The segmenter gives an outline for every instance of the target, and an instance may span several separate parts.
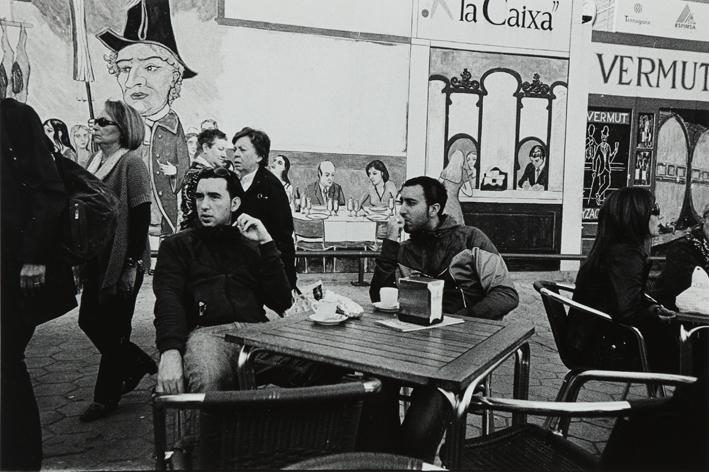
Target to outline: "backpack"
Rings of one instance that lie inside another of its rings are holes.
[[[60,175],[63,179],[68,198],[68,205],[60,218],[61,244],[64,259],[72,265],[83,264],[99,255],[112,242],[117,223],[119,200],[115,194],[107,187],[105,183],[75,162],[55,153],[55,161]]]

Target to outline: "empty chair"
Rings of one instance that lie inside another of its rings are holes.
[[[380,390],[381,382],[374,379],[332,385],[297,388],[270,388],[236,391],[216,391],[199,394],[162,395],[153,397],[153,409],[156,461],[156,468],[164,471],[166,467],[166,409],[187,410],[199,410],[199,435],[191,463],[198,469],[222,470],[279,468],[301,460],[324,455],[353,451],[363,401]]]
[[[517,471],[596,470],[600,464],[600,457],[592,454],[566,439],[566,436],[542,426],[521,423],[483,437],[467,439],[463,446],[463,458],[459,468],[463,470],[504,470]],[[621,417],[639,413],[660,413],[668,404],[668,399],[597,402],[573,402],[573,393],[560,391],[559,401],[552,402],[468,396],[461,407],[473,412],[488,410],[514,412],[535,415],[549,415],[570,417]],[[692,384],[696,381],[695,377],[667,374],[613,371],[588,371],[590,379],[616,382],[628,382],[652,384],[659,383],[678,386]],[[672,431],[656,431],[657,436],[670,435]]]
[[[311,251],[316,251],[333,250],[335,247],[326,245],[325,240],[324,220],[320,219],[311,220],[295,218],[293,220],[294,225],[295,243],[296,250]],[[306,257],[304,261],[304,272],[308,273],[308,262]],[[325,272],[325,258],[323,255],[322,262],[323,272]],[[333,259],[333,272],[335,263]]]

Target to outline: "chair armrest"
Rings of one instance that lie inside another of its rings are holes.
[[[489,397],[474,397],[470,405],[470,410],[492,410],[512,412],[520,412],[533,415],[552,416],[594,417],[620,416],[625,413],[642,408],[655,408],[666,403],[670,399],[648,399],[633,401],[580,402],[558,402],[525,400]]]
[[[545,288],[540,289],[541,294],[548,296],[553,299],[568,306],[605,320],[609,321],[613,321],[612,317],[606,313],[596,309],[587,306],[577,302],[567,297],[557,294],[552,291]]]
[[[683,375],[670,374],[647,372],[592,370],[587,370],[579,372],[569,380],[568,384],[557,400],[564,402],[574,401],[583,385],[587,382],[595,380],[614,382],[652,384],[670,385],[674,386],[694,383],[697,379],[696,377]]]

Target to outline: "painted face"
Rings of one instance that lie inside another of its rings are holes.
[[[219,166],[223,166],[227,159],[227,155],[226,150],[229,145],[227,139],[215,139],[210,147],[205,144],[202,148],[202,156],[212,165],[216,167]]]
[[[419,185],[402,187],[401,198],[402,204],[399,212],[404,221],[404,230],[409,233],[415,233],[427,229],[431,218],[429,215],[429,207],[426,202],[423,188]]]
[[[702,224],[704,235],[705,235],[705,239],[709,240],[709,208],[707,208],[704,213],[703,216],[703,226]]]
[[[258,155],[249,137],[248,136],[244,136],[238,139],[234,145],[234,168],[243,175],[248,174],[256,170],[262,157]]]
[[[116,63],[118,70],[117,79],[123,93],[124,100],[133,107],[143,116],[149,116],[158,112],[167,104],[170,90],[172,86],[175,70],[151,48],[146,44],[138,43],[126,47],[118,52]]]
[[[116,124],[106,124],[106,126],[101,126],[95,122],[92,131],[94,142],[99,145],[108,145],[120,142],[121,134],[120,130]],[[105,109],[97,116],[97,119],[103,118],[113,123],[113,120]]]
[[[467,154],[466,158],[466,162],[468,169],[472,170],[476,168],[475,167],[477,160],[477,155],[475,151],[472,151]]]
[[[51,124],[47,123],[43,125],[43,126],[45,134],[46,134],[53,143],[54,140],[54,130]]]
[[[89,131],[83,128],[78,128],[75,132],[73,137],[76,144],[77,148],[82,149],[86,149],[88,145],[89,139]]]
[[[190,157],[194,157],[196,153],[198,145],[198,140],[197,136],[191,136],[187,141],[187,146]]]
[[[335,169],[333,164],[329,162],[323,162],[320,166],[321,173],[319,179],[320,185],[325,188],[329,188],[333,184],[335,175]]]
[[[543,165],[544,161],[543,154],[540,148],[535,148],[533,152],[532,152],[530,156],[530,160],[534,167],[538,169],[539,168]]]
[[[285,163],[282,157],[277,156],[270,161],[269,169],[276,177],[281,178],[285,169]]]
[[[377,169],[373,167],[371,167],[368,172],[368,176],[370,181],[373,185],[377,185],[383,182],[382,172]]]
[[[199,180],[195,193],[195,206],[197,210],[198,217],[202,225],[206,227],[210,227],[223,226],[231,224],[232,213],[238,209],[240,202],[238,197],[230,199],[226,184],[226,180],[222,178],[208,178]]]

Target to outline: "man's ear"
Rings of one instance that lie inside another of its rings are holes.
[[[435,203],[433,204],[428,206],[428,218],[432,218],[439,214],[438,213],[441,207],[439,203]]]
[[[241,204],[241,199],[238,197],[233,197],[231,201],[231,211],[232,213],[237,211]]]
[[[201,149],[203,153],[204,153],[208,152],[209,146],[207,143],[203,143],[201,146]]]

